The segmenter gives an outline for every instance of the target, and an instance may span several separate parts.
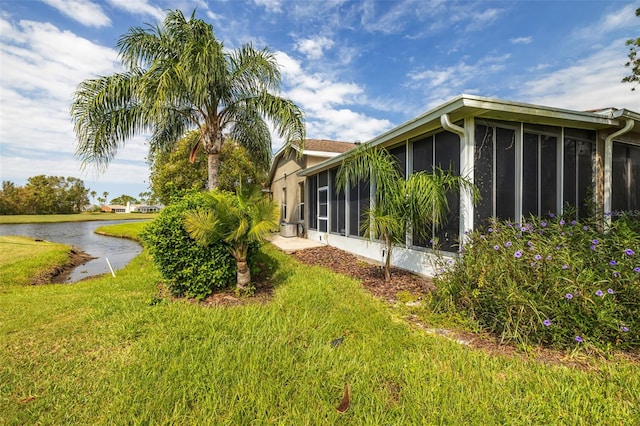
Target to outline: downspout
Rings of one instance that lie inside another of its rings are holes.
[[[460,191],[460,210],[461,216],[459,232],[459,236],[462,242],[466,242],[467,235],[466,233],[467,229],[473,228],[472,218],[473,216],[473,201],[470,193]],[[460,137],[461,155],[462,156],[468,157],[467,148],[468,135],[465,128],[452,123],[448,114],[441,115],[440,120],[443,129],[455,133]],[[461,165],[460,169],[462,173],[462,164],[466,164],[470,160],[466,158],[463,162],[460,158]],[[471,165],[473,161],[473,157],[471,157]]]
[[[611,201],[612,179],[612,147],[613,139],[627,133],[632,130],[635,124],[635,120],[628,118],[623,128],[609,135],[605,138],[604,179],[604,204],[605,222],[610,224],[611,216],[605,214],[611,212]]]

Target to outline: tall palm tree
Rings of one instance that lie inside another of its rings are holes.
[[[225,51],[222,43],[215,38],[211,25],[195,18],[195,11],[188,20],[179,10],[169,12],[161,25],[144,28],[135,27],[120,38],[117,44],[123,65],[127,71],[84,81],[77,88],[71,108],[71,114],[78,141],[76,152],[84,165],[92,163],[104,170],[125,141],[137,134],[150,132],[150,154],[171,149],[179,139],[192,130],[199,132],[190,155],[192,161],[201,145],[208,158],[208,188],[215,189],[218,183],[219,155],[225,138],[229,136],[243,146],[259,164],[268,166],[271,154],[271,139],[267,120],[274,124],[276,130],[288,146],[292,144],[302,145],[305,137],[304,113],[293,102],[278,95],[281,77],[275,54],[268,49],[256,50],[249,44],[230,52]]]
[[[411,231],[415,237],[427,237],[426,233],[443,223],[449,210],[447,192],[464,190],[472,193],[475,202],[478,198],[478,191],[469,179],[437,168],[432,173],[418,172],[409,175],[405,180],[394,157],[385,149],[374,149],[368,143],[359,147],[346,157],[338,171],[337,178],[338,189],[356,185],[363,180],[372,180],[375,193],[372,199],[372,206],[365,211],[365,215],[368,220],[363,221],[361,229],[366,238],[373,240],[380,240],[385,247],[384,281],[390,281],[390,263],[393,247],[405,244],[407,231]]]
[[[239,190],[236,196],[229,192],[217,191],[209,192],[211,208],[192,211],[185,215],[185,228],[192,238],[202,245],[208,245],[222,240],[228,244],[229,249],[237,264],[237,285],[236,289],[239,294],[245,294],[251,280],[250,270],[247,263],[247,256],[251,243],[261,243],[265,241],[271,232],[278,229],[279,209],[277,204],[263,195],[259,186],[250,186]]]

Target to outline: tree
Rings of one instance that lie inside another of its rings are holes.
[[[88,192],[82,180],[72,177],[38,175],[28,178],[25,187],[17,187],[12,182],[4,181],[0,193],[0,214],[62,214],[79,213],[88,202]]]
[[[92,190],[90,193],[92,199],[92,203],[95,204],[95,201],[97,193],[96,191]]]
[[[102,195],[104,196],[102,197],[104,201],[104,203],[107,203],[108,202],[108,198],[109,192],[105,191],[104,191]]]
[[[121,37],[117,44],[125,72],[83,81],[76,90],[71,110],[71,114],[78,141],[76,152],[84,164],[93,163],[102,168],[106,167],[115,155],[119,147],[136,134],[151,132],[150,145],[151,157],[157,152],[168,151],[190,131],[196,131],[197,138],[191,149],[191,160],[194,160],[200,146],[205,150],[208,166],[208,188],[213,189],[218,186],[219,158],[224,141],[228,136],[245,148],[255,162],[267,166],[271,155],[271,138],[266,120],[270,121],[288,146],[292,144],[302,145],[305,137],[305,127],[302,110],[291,101],[277,95],[282,79],[275,56],[269,49],[257,50],[249,44],[230,52],[225,51],[222,43],[215,38],[211,25],[195,18],[195,11],[188,20],[179,10],[169,12],[161,25],[144,28],[136,27]]]
[[[630,46],[628,55],[629,61],[624,64],[631,69],[631,74],[623,78],[622,82],[634,83],[636,84],[640,83],[640,37],[634,39],[628,39],[625,45]],[[636,16],[640,18],[640,8],[637,8],[635,12]],[[635,86],[630,90],[635,91]]]
[[[194,164],[190,167],[188,158],[192,147],[196,141],[197,133],[191,132],[177,144],[172,151],[159,153],[153,157],[151,164],[151,172],[150,179],[152,191],[163,204],[168,205],[173,198],[178,197],[186,191],[194,189],[200,190],[207,188],[207,162],[205,156],[196,156]],[[254,163],[245,149],[228,138],[223,145],[220,155],[219,189],[235,192],[238,186],[250,184],[263,184],[266,179],[268,168],[259,167]],[[199,152],[204,150],[199,146]]]
[[[135,204],[139,203],[137,199],[133,197],[128,195],[123,194],[111,200],[111,204],[126,205],[128,202],[132,204]]]
[[[229,249],[237,264],[237,292],[245,295],[251,280],[250,270],[247,264],[247,257],[251,243],[261,243],[265,241],[271,232],[278,229],[279,211],[278,205],[263,195],[260,187],[255,185],[242,188],[236,195],[218,190],[209,192],[212,208],[205,210],[201,209],[187,213],[185,220],[185,229],[196,242],[204,246],[218,242],[222,240],[228,244]]]
[[[344,188],[357,185],[361,181],[373,180],[375,194],[372,198],[372,206],[365,211],[366,218],[361,229],[368,240],[381,240],[385,248],[384,281],[390,281],[391,258],[393,247],[405,244],[407,231],[411,230],[415,237],[428,237],[427,232],[443,222],[449,210],[447,195],[451,191],[470,191],[473,195],[474,199],[478,199],[478,191],[469,179],[436,168],[432,173],[416,172],[404,178],[394,157],[384,149],[374,149],[368,144],[359,147],[344,159],[337,175],[337,187]]]

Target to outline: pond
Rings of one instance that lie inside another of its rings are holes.
[[[100,226],[136,221],[124,220],[107,221],[72,222],[54,223],[14,224],[0,224],[0,235],[16,235],[71,245],[85,252],[95,258],[86,263],[75,268],[71,273],[66,282],[75,282],[88,277],[110,273],[107,257],[115,272],[125,266],[137,255],[142,252],[142,247],[136,242],[127,239],[104,236],[93,233],[95,229]]]

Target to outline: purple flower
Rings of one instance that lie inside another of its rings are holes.
[[[612,288],[608,288],[610,289],[607,289],[607,293],[610,294],[614,294],[614,290]]]
[[[530,241],[528,241],[527,244],[529,247],[532,247],[533,245],[534,244]]]
[[[554,218],[555,216],[555,214],[554,213],[550,213],[549,216],[550,218]]]
[[[636,253],[631,249],[625,249],[625,254],[629,256],[632,256]]]
[[[596,245],[600,242],[596,239],[593,239],[592,242],[592,244]]]
[[[542,256],[538,254],[533,257],[537,260],[541,260]]]
[[[573,297],[574,296],[570,293],[568,293],[564,296],[568,299],[572,299]]]
[[[589,227],[585,225],[584,227],[583,225],[583,230],[585,231],[589,230]]]
[[[599,297],[603,297],[604,293],[600,290],[597,290],[595,293],[595,295]]]
[[[559,224],[561,225],[565,225],[566,221],[565,223],[565,220],[560,220]]]
[[[616,266],[617,264],[618,263],[614,260],[612,260],[608,263],[612,266]]]
[[[547,226],[547,222],[543,221],[539,224],[543,227],[546,227]]]
[[[616,272],[618,271],[612,273],[613,277],[618,278],[620,277],[620,272]]]
[[[574,220],[572,220],[571,223],[572,226],[575,226],[576,225],[576,221]]]
[[[629,330],[629,328],[625,326],[621,326],[621,331],[624,332],[628,332]]]
[[[534,262],[530,262],[530,266],[533,267],[537,264]]]
[[[592,250],[596,250],[596,245],[591,245],[590,248]]]
[[[634,267],[634,272],[639,273],[640,273],[640,267]]]
[[[543,321],[543,325],[546,327],[550,326],[552,324],[550,320],[546,319]]]
[[[523,251],[519,250],[515,252],[514,256],[517,258],[521,258],[522,256],[522,252]]]
[[[494,250],[496,250],[496,251],[500,249],[500,246],[496,245],[493,246]]]
[[[510,247],[512,246],[512,242],[508,241],[505,243],[505,247]]]
[[[569,269],[569,266],[566,264],[565,263],[562,267],[563,270]]]
[[[579,343],[582,343],[583,342],[583,338],[582,338],[579,336],[575,336],[575,341]]]
[[[488,232],[491,233],[493,232],[493,228],[489,227],[491,228],[488,228]]]
[[[551,255],[549,255],[546,257],[546,261],[547,259],[548,261],[552,259]]]
[[[612,216],[612,212],[605,212],[605,216],[608,217]]]

